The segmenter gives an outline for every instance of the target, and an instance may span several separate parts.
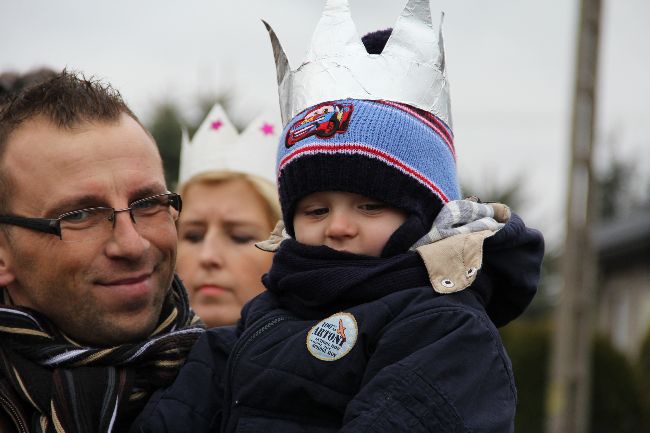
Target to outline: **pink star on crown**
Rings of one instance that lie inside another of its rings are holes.
[[[211,123],[211,129],[217,130],[220,129],[221,126],[223,126],[223,122],[221,120],[217,120]]]
[[[266,122],[260,128],[264,135],[270,135],[274,134],[274,127],[273,125]]]

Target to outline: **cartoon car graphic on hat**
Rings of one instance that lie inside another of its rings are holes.
[[[288,149],[299,141],[304,139],[312,135],[323,138],[331,137],[336,133],[346,132],[353,109],[353,104],[337,104],[325,103],[306,113],[304,117],[293,125],[287,133],[285,142]]]

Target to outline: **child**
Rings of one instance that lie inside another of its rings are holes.
[[[381,100],[345,99],[321,102],[301,111],[287,123],[280,142],[277,168],[280,199],[287,234],[263,247],[276,250],[271,270],[262,278],[268,290],[246,304],[237,328],[215,328],[199,340],[173,386],[155,396],[132,428],[132,432],[506,432],[513,431],[516,394],[510,363],[495,326],[507,323],[521,313],[535,294],[543,250],[541,234],[526,228],[516,214],[508,217],[505,207],[460,200],[452,135],[447,125],[431,113],[400,102]]]
[[[280,196],[288,233],[296,238],[282,240],[269,273],[263,278],[268,290],[245,306],[238,329],[222,328],[211,330],[195,347],[175,384],[150,405],[141,418],[143,431],[159,432],[244,431],[288,432],[373,431],[475,431],[512,432],[516,398],[510,363],[492,321],[502,324],[520,313],[535,293],[542,252],[541,235],[526,228],[514,214],[496,234],[485,241],[483,267],[469,288],[445,295],[434,291],[421,254],[408,250],[431,226],[442,205],[423,184],[378,158],[344,151],[291,158],[298,152],[320,144],[324,139],[312,134],[285,151],[279,170]],[[347,100],[334,103],[354,107],[346,132],[331,138],[330,144],[352,141],[378,153],[395,152],[406,137],[411,147],[428,146],[444,153],[450,150],[435,131],[406,107],[377,101]],[[443,184],[442,179],[454,177],[450,167],[441,166],[426,175],[432,183]],[[457,198],[457,185],[455,189],[442,189],[446,196]],[[286,127],[285,134],[303,119],[299,115]],[[445,264],[449,267],[462,266],[462,257]],[[439,240],[465,242],[461,235]],[[387,136],[378,135],[377,121]],[[449,279],[446,285],[461,284]]]

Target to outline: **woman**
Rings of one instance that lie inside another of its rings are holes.
[[[255,247],[253,243],[266,239],[280,217],[280,210],[273,178],[277,137],[281,129],[279,121],[268,121],[275,116],[263,116],[255,121],[239,136],[220,106],[215,105],[191,142],[183,141],[179,182],[179,191],[183,199],[183,209],[178,225],[179,240],[177,262],[177,272],[187,288],[192,307],[209,327],[234,324],[240,316],[240,310],[247,301],[264,290],[260,277],[271,267],[272,255]]]

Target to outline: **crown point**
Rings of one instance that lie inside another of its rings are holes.
[[[197,174],[213,171],[225,171],[247,173],[263,177],[271,182],[275,182],[275,146],[277,139],[273,134],[279,122],[277,110],[265,111],[253,120],[243,132],[239,133],[232,124],[227,114],[217,102],[212,108],[190,142],[187,132],[183,129],[178,184],[183,184]]]
[[[297,114],[308,107],[323,101],[348,98],[378,100],[382,99],[405,103],[432,113],[451,127],[449,87],[445,71],[445,62],[442,31],[436,32],[432,23],[429,0],[409,0],[399,17],[381,54],[369,54],[358,35],[352,18],[347,0],[328,0],[312,38],[312,43],[305,61],[295,70],[291,70],[275,34],[267,23],[275,55],[282,120],[285,125]]]
[[[266,21],[262,20],[262,21],[266,28],[269,35],[273,51],[276,67],[277,80],[280,98],[279,102],[281,117],[283,124],[288,122],[291,117],[287,118],[292,109],[291,98],[282,98],[282,95],[291,93],[292,72],[286,55],[282,47],[276,34],[270,25]]]
[[[181,148],[184,148],[190,145],[189,133],[188,133],[187,129],[183,126],[181,130]]]
[[[445,16],[444,12],[441,12],[440,20],[439,24],[438,43],[438,50],[439,56],[436,63],[439,67],[441,71],[445,72],[446,65],[445,64],[445,51],[444,47],[443,26],[444,16]]]
[[[210,125],[210,128],[213,130],[218,130],[223,126],[223,122],[220,120],[215,120],[217,121],[213,121]]]
[[[352,19],[349,5],[347,0],[328,0],[326,4],[321,18],[312,37],[312,42],[308,53],[306,57],[305,64],[320,58],[341,56],[343,52],[361,53],[365,53],[365,49],[358,34],[356,27]]]
[[[263,21],[269,35],[271,42],[277,69],[278,84],[280,84],[283,77],[285,77],[290,70],[289,62],[276,34],[270,25],[265,21]]]
[[[420,61],[424,60],[428,63],[434,63],[437,56],[437,41],[436,35],[433,29],[429,0],[409,0],[398,19],[384,50],[387,55],[410,57]]]

